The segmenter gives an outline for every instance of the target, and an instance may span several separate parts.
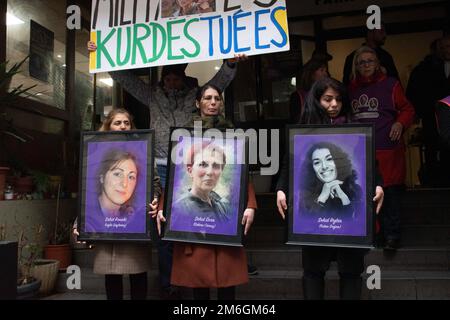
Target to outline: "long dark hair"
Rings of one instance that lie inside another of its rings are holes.
[[[342,108],[338,117],[345,116],[347,120],[350,120],[351,111],[348,96],[344,84],[333,78],[326,77],[321,79],[320,79],[314,83],[306,98],[304,110],[301,116],[300,123],[305,124],[330,124],[330,118],[320,102],[322,96],[329,88],[333,89],[341,96],[342,102]]]
[[[320,142],[311,146],[308,150],[306,154],[305,160],[300,171],[302,175],[300,188],[305,200],[305,204],[306,208],[311,208],[320,194],[324,183],[318,179],[313,167],[312,154],[319,149],[328,149],[336,166],[337,178],[335,179],[342,181],[349,197],[353,202],[359,195],[359,189],[356,183],[357,177],[357,172],[353,169],[351,161],[347,153],[338,146],[332,143],[326,142]]]

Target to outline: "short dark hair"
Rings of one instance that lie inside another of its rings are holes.
[[[216,86],[212,84],[205,84],[197,89],[196,96],[196,101],[199,102],[200,102],[206,90],[211,89],[217,91],[220,96],[222,95],[222,91]]]

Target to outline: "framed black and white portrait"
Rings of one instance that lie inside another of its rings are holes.
[[[373,201],[375,188],[374,181],[374,135],[372,126],[361,125],[328,126],[311,125],[307,126],[292,126],[288,128],[290,166],[289,197],[288,244],[355,247],[369,248],[373,246],[374,224],[375,219]]]

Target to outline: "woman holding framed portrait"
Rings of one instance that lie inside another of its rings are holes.
[[[136,187],[139,170],[135,156],[131,153],[123,150],[111,149],[103,157],[99,171],[96,176],[97,184],[97,198],[96,205],[90,209],[91,214],[86,215],[85,229],[93,231],[98,230],[105,223],[105,218],[113,218],[128,217],[134,214],[133,199]],[[151,267],[151,247],[146,244],[108,243],[97,243],[94,247],[95,252],[94,265],[94,273],[105,275],[105,285],[107,300],[123,300],[123,275],[128,274],[130,279],[130,294],[132,300],[145,300],[147,295],[147,272]],[[114,109],[108,114],[99,131],[126,131],[135,129],[132,117],[126,109]],[[154,168],[153,181],[154,201],[149,205],[151,214],[154,218],[158,205],[158,200],[161,194],[161,186],[159,176]],[[73,233],[78,237],[77,222],[75,222]]]
[[[235,286],[248,283],[247,258],[243,247],[208,244],[204,244],[181,242],[174,242],[173,266],[171,280],[172,285],[193,288],[194,300],[210,300],[210,288],[218,288],[218,300],[235,300]],[[216,194],[214,190],[222,174],[226,161],[225,153],[221,148],[213,143],[209,142],[194,145],[188,153],[190,160],[187,169],[192,180],[192,186],[189,190],[176,204],[191,214],[211,216],[220,219],[227,219],[228,202]],[[233,126],[223,117],[223,101],[220,89],[213,85],[207,84],[198,90],[196,98],[196,104],[199,113],[193,121],[201,121],[204,128],[229,128]],[[241,222],[244,227],[244,236],[248,233],[254,219],[255,210],[257,206],[253,186],[249,182],[247,205]],[[159,231],[161,222],[166,222],[161,210],[159,210],[157,219]]]
[[[309,188],[307,199],[305,206],[309,206],[313,214],[315,209],[327,206],[335,206],[340,211],[353,215],[358,213],[353,211],[352,203],[358,200],[360,187],[355,184],[355,179],[349,163],[343,159],[338,159],[344,155],[332,143],[313,145],[306,156],[307,168],[303,168],[302,174],[310,175],[310,180],[315,182],[316,187]],[[364,257],[367,249],[323,246],[302,246],[302,260],[304,272],[303,281],[304,298],[308,300],[319,300],[324,299],[324,276],[330,265],[331,261],[336,260],[340,277],[340,299],[360,299],[362,282],[361,275],[364,269]],[[334,79],[326,77],[319,80],[313,85],[306,101],[305,108],[300,120],[300,124],[316,124],[327,125],[344,124],[350,122],[351,112],[346,97],[345,85]],[[284,220],[288,208],[286,194],[288,190],[289,178],[289,172],[288,157],[285,156],[277,186],[277,205],[279,213]],[[381,208],[384,195],[381,185],[381,181],[377,181],[375,195],[373,201],[377,203],[376,214]],[[345,171],[347,171],[347,178],[340,175]]]

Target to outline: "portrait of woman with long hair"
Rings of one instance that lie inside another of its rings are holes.
[[[320,216],[349,217],[355,217],[355,210],[356,206],[361,200],[361,187],[356,183],[357,177],[356,171],[352,168],[352,164],[348,155],[338,146],[332,143],[326,142],[319,142],[310,147],[306,154],[305,160],[301,169],[302,177],[300,185],[301,198],[300,203],[300,212]]]

